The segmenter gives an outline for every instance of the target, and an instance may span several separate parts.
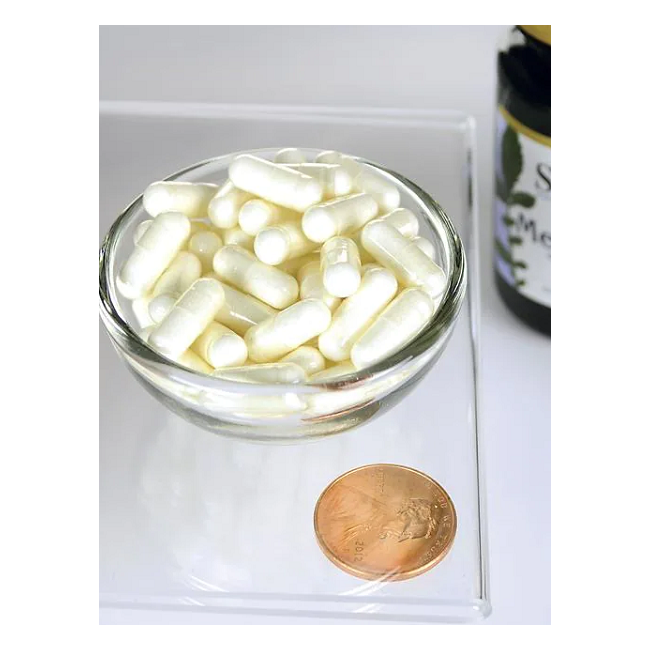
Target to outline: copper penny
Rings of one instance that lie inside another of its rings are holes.
[[[355,576],[369,580],[401,580],[417,576],[438,564],[448,552],[454,540],[457,524],[455,508],[448,494],[436,481],[414,469],[394,464],[373,464],[353,469],[334,480],[322,493],[315,507],[314,523],[317,540],[324,554],[341,569]]]

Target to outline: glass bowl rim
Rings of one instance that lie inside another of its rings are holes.
[[[350,155],[355,161],[379,171],[410,191],[426,209],[425,218],[431,222],[433,213],[441,222],[451,254],[446,288],[433,318],[421,332],[405,346],[376,363],[354,372],[327,379],[300,384],[271,384],[240,382],[220,378],[198,372],[177,363],[161,355],[141,339],[121,313],[119,305],[111,297],[111,279],[109,275],[112,255],[123,230],[130,225],[130,219],[133,209],[142,205],[143,193],[139,194],[120,213],[107,232],[100,248],[99,263],[99,286],[100,312],[104,322],[108,321],[129,344],[130,351],[154,363],[171,368],[182,376],[187,384],[202,383],[206,388],[242,392],[264,388],[295,393],[313,393],[323,389],[346,388],[380,379],[422,357],[444,336],[455,321],[465,295],[467,278],[466,259],[463,244],[452,222],[444,210],[430,195],[404,176],[380,164],[361,157]],[[272,147],[232,152],[200,161],[174,172],[161,181],[172,181],[208,165],[219,164],[243,154],[260,155],[277,153],[283,147]],[[302,151],[316,153],[323,150],[306,147],[297,147]],[[114,340],[114,333],[107,327],[109,335]]]

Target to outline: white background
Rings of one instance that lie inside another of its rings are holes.
[[[448,27],[389,27],[105,27],[100,29],[100,99],[226,103],[263,103],[457,109],[471,114],[477,119],[479,158],[479,200],[482,247],[482,433],[487,488],[492,614],[487,623],[523,624],[550,623],[550,339],[525,328],[501,303],[492,280],[491,258],[492,137],[496,89],[495,59],[498,43],[505,31],[504,26]],[[104,612],[102,621],[155,622],[156,614]],[[190,620],[164,614],[166,622]],[[232,622],[249,623],[256,619],[238,618]]]

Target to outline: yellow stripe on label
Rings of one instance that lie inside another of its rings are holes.
[[[514,117],[501,105],[499,105],[498,109],[508,123],[514,130],[539,143],[550,148],[551,146],[551,137],[538,133],[521,122]]]

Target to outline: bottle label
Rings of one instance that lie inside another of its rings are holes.
[[[496,174],[495,237],[495,264],[501,277],[521,294],[537,303],[551,307],[551,138],[535,132],[511,116],[503,107],[499,106],[497,114],[496,151],[495,170]]]

